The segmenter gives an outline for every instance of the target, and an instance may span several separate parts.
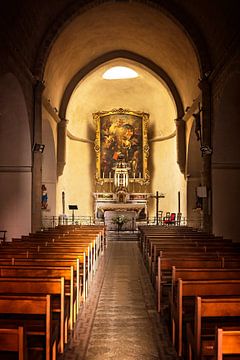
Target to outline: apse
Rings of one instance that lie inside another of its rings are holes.
[[[67,198],[67,202],[72,203],[78,201],[79,212],[86,215],[93,216],[94,203],[93,194],[96,190],[96,155],[94,148],[96,133],[96,123],[93,114],[99,112],[120,109],[132,111],[143,112],[149,115],[147,127],[147,134],[149,146],[148,167],[150,178],[147,188],[137,189],[150,193],[161,191],[167,195],[161,201],[161,207],[163,211],[177,211],[178,194],[179,190],[182,195],[182,208],[184,212],[185,205],[183,200],[185,196],[184,178],[180,171],[176,161],[176,141],[175,120],[177,116],[176,104],[170,90],[164,81],[149,69],[134,61],[118,57],[99,66],[81,79],[72,93],[66,109],[67,131],[66,163],[63,173],[59,178],[58,187],[58,211],[61,211],[61,193],[64,188]],[[129,68],[137,73],[138,77],[127,79],[104,79],[103,74],[110,69],[120,65]],[[150,196],[149,201],[149,216],[153,216],[155,209],[155,201]]]

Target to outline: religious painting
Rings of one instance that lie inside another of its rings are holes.
[[[113,178],[114,172],[114,168],[120,160],[128,164],[129,170],[129,178],[138,181],[145,181],[148,179],[147,160],[149,149],[147,138],[147,127],[149,115],[145,113],[121,109],[119,109],[106,112],[100,112],[93,114],[93,116],[96,122],[96,138],[95,142],[96,160],[96,180],[99,181],[106,180]]]

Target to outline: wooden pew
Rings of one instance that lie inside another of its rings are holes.
[[[3,355],[1,355],[1,352],[17,352],[18,354],[18,360],[27,360],[28,358],[27,354],[26,339],[26,335],[25,330],[23,326],[19,326],[15,328],[5,328],[1,326],[0,329],[0,357],[3,358]]]
[[[195,280],[183,281],[182,279],[178,279],[177,289],[175,298],[173,300],[173,304],[171,304],[171,312],[172,334],[172,339],[174,346],[176,343],[176,338],[178,338],[178,343],[176,347],[178,352],[178,356],[182,356],[182,345],[183,323],[188,316],[192,316],[192,310],[194,306],[194,300],[197,295],[201,297],[206,296],[240,296],[240,280]]]
[[[86,288],[87,286],[87,279],[88,275],[87,270],[86,255],[75,257],[77,256],[71,256],[68,258],[65,257],[64,259],[59,256],[54,256],[57,254],[49,255],[42,255],[36,258],[29,258],[13,257],[16,255],[12,253],[12,257],[0,258],[0,266],[3,265],[41,266],[51,266],[49,267],[56,266],[73,266],[75,273],[76,271],[77,285],[77,289],[79,289],[77,295],[77,312],[80,306],[80,302],[86,300],[87,292]]]
[[[66,267],[73,266],[74,273],[76,273],[77,285],[77,289],[80,289],[79,294],[79,299],[77,296],[78,305],[77,309],[79,309],[80,303],[82,301],[84,301],[84,290],[85,278],[86,266],[83,258],[83,262],[80,262],[81,258],[80,257],[71,259],[63,259],[55,258],[57,259],[47,258],[37,258],[33,259],[25,258],[16,258],[0,258],[0,266],[10,266],[8,265],[17,266],[27,266],[32,267],[30,266],[51,267]]]
[[[218,328],[217,331],[217,349],[216,360],[223,360],[223,356],[226,355],[238,355],[238,358],[240,358],[240,328],[237,330],[228,330],[220,328]]]
[[[70,253],[65,249],[59,250],[56,248],[52,248],[54,249],[49,249],[41,252],[41,253],[36,252],[22,251],[12,250],[11,252],[1,253],[1,258],[6,258],[11,259],[12,263],[16,263],[17,259],[21,259],[24,258],[33,261],[33,260],[37,261],[41,259],[48,261],[49,260],[67,260],[78,261],[83,264],[84,298],[85,300],[89,289],[90,283],[92,279],[92,275],[90,262],[88,257],[86,255],[84,251],[83,253],[77,252]]]
[[[14,265],[9,266],[5,265],[0,265],[0,277],[2,278],[6,277],[17,278],[53,278],[64,277],[65,291],[65,296],[69,298],[69,306],[65,315],[69,320],[69,326],[71,331],[76,320],[77,308],[77,297],[78,295],[76,273],[74,277],[74,270],[73,266],[67,266],[63,267],[57,266],[48,266],[24,265]],[[67,342],[67,331],[68,327],[66,325],[65,334],[65,342]]]
[[[178,279],[187,280],[225,280],[232,279],[230,280],[239,279],[240,281],[240,269],[230,269],[208,268],[181,268],[174,266],[172,266],[171,287],[171,301],[173,302],[174,297]]]
[[[28,342],[29,346],[28,350],[30,353],[30,345],[31,343],[32,350],[39,351],[39,343],[42,343],[42,340],[35,342],[33,341],[38,338],[44,338],[44,345],[41,349],[42,352],[45,352],[44,357],[47,360],[56,360],[58,335],[58,328],[57,323],[52,320],[52,300],[50,295],[42,296],[10,295],[0,295],[0,327],[5,326],[11,327],[12,326],[20,326],[24,323],[25,330],[25,334],[29,340]],[[24,341],[21,346],[21,351],[22,353],[26,352],[26,345]],[[10,320],[3,317],[4,315],[11,315]],[[41,318],[38,318],[40,314]]]
[[[86,240],[79,242],[75,242],[65,239],[56,240],[52,239],[51,240],[46,237],[44,242],[42,244],[37,241],[25,241],[17,243],[12,246],[10,245],[1,249],[1,256],[11,257],[20,257],[33,258],[42,257],[42,255],[53,251],[54,254],[58,253],[60,259],[63,255],[65,257],[71,254],[75,253],[78,258],[83,258],[83,262],[87,265],[86,273],[88,285],[92,279],[95,272],[96,272],[98,261],[99,261],[96,255],[96,250],[95,243],[94,239],[87,241]]]
[[[222,259],[207,256],[185,257],[175,255],[171,257],[159,257],[158,260],[157,277],[156,282],[157,304],[157,308],[159,313],[161,310],[161,306],[162,290],[163,286],[171,287],[171,275],[172,267],[175,266],[178,268],[188,268],[192,269],[201,268],[210,269],[208,268],[213,268],[222,269]]]
[[[0,294],[3,295],[9,294],[14,295],[24,294],[25,295],[37,295],[35,294],[47,295],[49,294],[53,296],[53,311],[56,315],[59,314],[60,330],[60,340],[59,344],[61,354],[64,350],[65,336],[65,324],[66,320],[65,315],[65,304],[64,281],[64,277],[59,278],[43,279],[39,278],[35,279],[25,278],[0,278]],[[57,296],[56,301],[55,301],[54,297]]]
[[[187,323],[187,337],[188,359],[191,360],[193,354],[195,360],[199,360],[206,356],[210,356],[214,357],[216,348],[217,348],[215,340],[215,328],[219,326],[230,326],[230,321],[233,327],[239,325],[240,317],[240,297],[236,298],[229,297],[207,298],[196,297],[195,301],[194,324]]]
[[[162,242],[157,243],[153,242],[151,246],[153,250],[148,259],[151,261],[150,267],[154,267],[157,261],[157,257],[167,253],[177,253],[185,252],[185,254],[194,253],[204,253],[215,256],[236,256],[238,253],[240,256],[239,250],[239,246],[228,245],[222,244],[214,244],[202,245],[201,240],[197,243],[188,243],[184,242],[180,245],[181,244],[175,245],[177,244],[173,242],[167,243],[160,243]],[[205,242],[202,243],[205,244]]]

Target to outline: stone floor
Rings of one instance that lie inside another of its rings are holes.
[[[122,241],[110,241],[93,282],[89,296],[79,315],[75,329],[64,354],[60,359],[69,360],[158,360],[176,360],[177,357],[173,349],[164,323],[158,316],[155,305],[154,294],[136,242]]]

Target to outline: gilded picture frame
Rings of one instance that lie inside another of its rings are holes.
[[[147,134],[149,115],[148,113],[128,110],[120,108],[109,111],[105,111],[94,113],[93,116],[96,126],[95,150],[96,154],[96,182],[106,182],[112,180],[114,173],[113,168],[121,157],[128,163],[130,168],[129,173],[129,177],[130,181],[134,181],[142,183],[148,183],[149,179],[149,175],[147,167],[147,161],[149,153],[149,148]]]

